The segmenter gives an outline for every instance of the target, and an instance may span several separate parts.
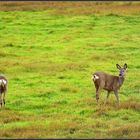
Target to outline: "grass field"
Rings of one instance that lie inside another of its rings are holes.
[[[32,7],[24,3],[1,3],[0,14],[0,73],[6,75],[9,81],[8,92],[6,98],[6,107],[0,109],[0,138],[140,138],[140,67],[140,3],[120,3],[116,4],[108,3],[86,3],[86,9],[84,3],[80,2],[75,4],[71,2],[62,4],[62,6],[58,3],[53,2],[46,4],[42,3],[42,10],[40,2],[39,9],[29,9]],[[102,91],[99,104],[97,105],[95,97],[95,88],[91,79],[92,73],[98,70],[104,71],[115,75],[119,75],[116,67],[116,63],[122,64],[128,63],[128,71],[125,82],[120,91],[120,105],[118,109],[116,106],[116,99],[113,93],[110,97],[108,104],[104,106],[104,100],[106,97],[106,92]]]

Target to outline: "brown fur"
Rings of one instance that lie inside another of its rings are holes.
[[[0,80],[5,80],[6,82],[6,84],[2,83],[0,85],[0,104],[2,108],[3,103],[5,106],[5,95],[7,91],[7,86],[8,82],[6,78],[4,77],[6,76],[0,76]]]
[[[121,86],[122,84],[118,82],[121,81],[123,82],[123,78],[119,77],[120,76],[115,76],[102,72],[95,72],[97,73],[93,73],[98,76],[100,76],[98,77],[100,78],[95,81],[94,82],[97,90],[98,89],[100,85],[100,88],[102,88],[110,92],[110,91],[114,91],[118,90]]]
[[[119,76],[116,76],[108,74],[104,72],[100,72],[100,71],[94,73],[93,76],[94,77],[95,75],[99,77],[98,79],[94,79],[93,77],[93,81],[96,89],[96,99],[98,103],[100,91],[103,89],[108,91],[107,98],[108,98],[111,91],[113,91],[114,92],[117,99],[119,105],[119,102],[118,91],[123,84],[125,77],[125,72],[127,68],[127,64],[126,63],[122,69],[118,64],[116,65],[117,67],[120,71],[120,72]]]

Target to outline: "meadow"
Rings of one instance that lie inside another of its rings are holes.
[[[1,2],[0,13],[0,73],[5,75],[8,79],[8,90],[6,98],[6,106],[0,109],[0,138],[140,138],[140,78],[140,3],[122,2],[107,3],[99,2],[69,2],[65,3],[53,2],[32,2],[28,4],[25,2],[17,3],[19,2]],[[120,106],[116,108],[116,99],[113,93],[109,98],[108,103],[104,106],[104,101],[106,97],[106,91],[102,91],[98,105],[95,97],[95,88],[91,78],[92,73],[98,70],[104,71],[114,75],[118,75],[118,71],[116,67],[117,62],[121,65],[128,63],[128,70],[125,81],[120,91]]]

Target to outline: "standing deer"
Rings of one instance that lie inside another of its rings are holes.
[[[5,77],[5,76],[0,75],[0,104],[2,108],[3,103],[5,106],[5,95],[7,91],[7,86],[8,82],[6,78]]]
[[[96,99],[98,103],[100,93],[102,89],[106,90],[108,91],[106,99],[106,102],[109,96],[111,91],[113,91],[114,92],[117,99],[118,106],[119,104],[119,100],[118,91],[123,84],[123,83],[125,79],[125,75],[127,68],[127,64],[125,63],[123,67],[123,68],[118,64],[116,64],[117,69],[119,69],[119,76],[116,76],[108,74],[103,72],[99,72],[99,71],[94,73],[92,76],[92,79],[95,85],[96,91]]]

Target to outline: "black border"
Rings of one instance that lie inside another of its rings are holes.
[[[70,1],[75,2],[82,2],[80,1],[85,2],[92,2],[90,1],[97,2],[136,2],[140,1],[140,0],[0,0],[0,2],[4,2],[8,1],[12,2],[16,1],[14,2],[18,1],[19,2],[30,1],[28,2],[32,1],[30,2],[36,2],[34,1],[38,2],[36,1],[41,2],[45,1],[54,2],[58,2],[56,1],[60,2],[58,1],[62,2],[66,2],[64,1],[72,2]]]

